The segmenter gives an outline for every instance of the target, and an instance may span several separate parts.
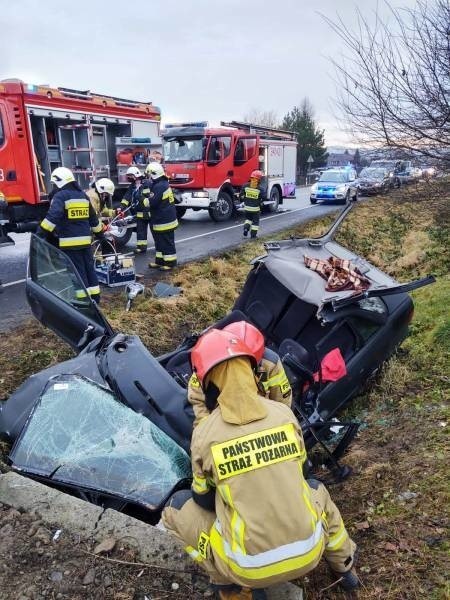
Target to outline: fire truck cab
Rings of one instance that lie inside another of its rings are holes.
[[[7,201],[0,200],[0,246],[15,243],[7,233],[33,231],[46,213],[49,205],[48,195],[51,190],[50,176],[55,167],[63,166],[71,169],[82,189],[87,189],[92,182],[100,177],[110,177],[116,185],[117,201],[127,186],[126,171],[132,163],[144,170],[151,150],[161,149],[160,126],[160,109],[150,103],[139,102],[73,89],[31,85],[15,79],[0,81],[0,190]],[[126,227],[117,232],[117,241],[125,243],[132,234]]]
[[[165,168],[176,199],[178,217],[182,218],[188,207],[197,210],[207,209],[213,221],[227,221],[239,206],[239,192],[242,186],[249,181],[251,172],[256,169],[262,170],[264,174],[262,182],[264,197],[263,203],[269,210],[276,212],[283,199],[295,196],[296,165],[297,145],[294,133],[235,121],[228,123],[222,122],[221,127],[209,128],[206,122],[166,125],[162,133]]]

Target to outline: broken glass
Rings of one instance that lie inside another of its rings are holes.
[[[110,391],[78,375],[62,375],[51,379],[43,392],[11,453],[11,458],[16,469],[39,475],[59,482],[116,495],[152,509],[160,505],[179,481],[191,477],[190,459],[184,450],[148,419],[119,402]]]

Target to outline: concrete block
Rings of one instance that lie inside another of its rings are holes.
[[[15,509],[37,514],[41,519],[50,524],[54,524],[67,529],[74,533],[87,536],[91,536],[104,509],[96,506],[13,472],[9,472],[0,476],[0,502],[11,506]]]

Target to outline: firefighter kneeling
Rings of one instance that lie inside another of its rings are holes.
[[[306,454],[300,427],[292,411],[282,403],[269,400],[258,395],[254,372],[257,360],[247,345],[230,332],[212,329],[199,339],[191,354],[192,365],[201,384],[211,413],[198,424],[193,433],[191,451],[193,475],[192,496],[179,510],[171,504],[163,510],[162,524],[184,542],[186,551],[205,569],[214,584],[218,585],[220,598],[234,597],[228,585],[240,586],[240,597],[248,597],[251,588],[260,588],[301,577],[315,568],[323,555],[336,574],[342,577],[341,584],[347,589],[357,588],[358,580],[352,569],[355,545],[350,539],[338,510],[323,485],[313,480],[305,481],[302,469]]]

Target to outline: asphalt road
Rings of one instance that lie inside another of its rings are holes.
[[[245,242],[242,232],[243,213],[224,223],[215,223],[211,221],[207,212],[188,210],[176,232],[177,254],[181,263],[216,254]],[[0,331],[7,331],[31,315],[25,296],[25,282],[29,242],[29,234],[15,235],[16,246],[0,247],[0,278],[3,283],[3,291],[0,295]],[[335,210],[336,206],[319,204],[311,206],[309,202],[309,188],[297,188],[296,199],[286,199],[279,212],[262,216],[260,227],[260,234],[265,236],[329,212]],[[147,262],[154,254],[150,251],[145,255],[136,257],[136,272],[145,273],[148,269]],[[133,235],[127,247],[127,251],[132,251],[136,242]],[[153,244],[148,246],[153,251]]]

